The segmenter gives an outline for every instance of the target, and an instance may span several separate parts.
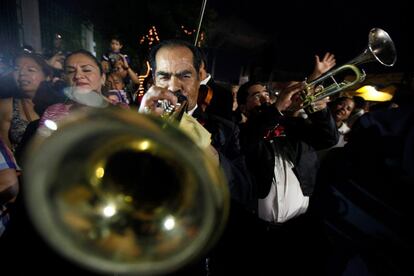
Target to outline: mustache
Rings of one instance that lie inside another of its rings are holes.
[[[182,91],[177,91],[179,92],[175,92],[174,94],[177,98],[178,103],[183,103],[183,102],[188,100],[189,99],[180,92]]]

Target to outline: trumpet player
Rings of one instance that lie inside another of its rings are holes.
[[[310,203],[310,199],[315,187],[318,168],[318,158],[315,150],[329,147],[335,145],[338,140],[338,134],[335,123],[330,112],[326,107],[326,101],[317,102],[318,111],[308,115],[309,119],[284,115],[298,100],[304,84],[299,82],[287,88],[279,94],[275,103],[271,105],[268,91],[264,85],[258,82],[248,82],[241,86],[237,96],[239,107],[247,118],[247,122],[241,127],[242,135],[242,148],[246,156],[247,165],[254,179],[256,193],[254,197],[257,216],[256,227],[256,241],[250,251],[260,252],[255,256],[255,262],[263,266],[269,265],[268,269],[275,269],[282,275],[293,275],[312,274],[317,272],[319,259],[315,255],[313,241],[317,240],[318,234],[313,221],[307,213]],[[256,248],[258,243],[261,248]]]
[[[159,43],[151,52],[150,59],[155,85],[150,88],[143,97],[139,110],[141,112],[147,112],[161,116],[165,111],[159,101],[166,101],[173,106],[177,106],[178,99],[185,97],[188,103],[187,114],[197,119],[200,125],[210,133],[211,139],[207,147],[215,156],[217,163],[223,170],[227,180],[232,200],[231,204],[230,221],[223,237],[215,249],[213,256],[209,254],[208,265],[198,265],[195,270],[188,272],[199,275],[204,269],[216,273],[223,273],[230,263],[228,256],[234,256],[236,249],[230,240],[241,241],[236,239],[237,234],[232,230],[242,230],[232,226],[238,207],[241,211],[249,202],[251,195],[251,184],[245,163],[240,151],[239,136],[239,130],[237,126],[224,118],[203,112],[197,104],[200,82],[201,55],[197,48],[186,42],[178,40],[170,40]],[[236,261],[236,258],[229,258]]]

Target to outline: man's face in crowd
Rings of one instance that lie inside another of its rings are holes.
[[[166,89],[173,93],[180,93],[187,97],[189,106],[188,107],[189,110],[193,109],[196,105],[200,83],[200,77],[193,65],[193,54],[191,50],[183,46],[172,46],[170,47],[166,46],[157,51],[156,59],[155,85]]]
[[[248,113],[255,108],[265,103],[270,103],[270,99],[269,94],[266,87],[260,84],[256,84],[249,87],[245,107],[245,113]]]

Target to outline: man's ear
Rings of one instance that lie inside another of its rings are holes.
[[[240,111],[244,114],[246,114],[246,105],[244,104],[243,104],[239,105],[239,107]]]
[[[200,81],[203,80],[202,75],[203,75],[202,72],[201,67],[198,73],[198,78]]]

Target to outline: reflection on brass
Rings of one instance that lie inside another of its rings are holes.
[[[35,225],[46,240],[59,252],[71,260],[93,270],[108,273],[144,275],[165,274],[176,270],[204,254],[219,236],[227,218],[229,201],[226,181],[222,172],[206,152],[196,144],[174,124],[151,116],[113,108],[85,110],[72,114],[69,119],[58,124],[57,130],[48,137],[37,136],[25,164],[26,201]]]

